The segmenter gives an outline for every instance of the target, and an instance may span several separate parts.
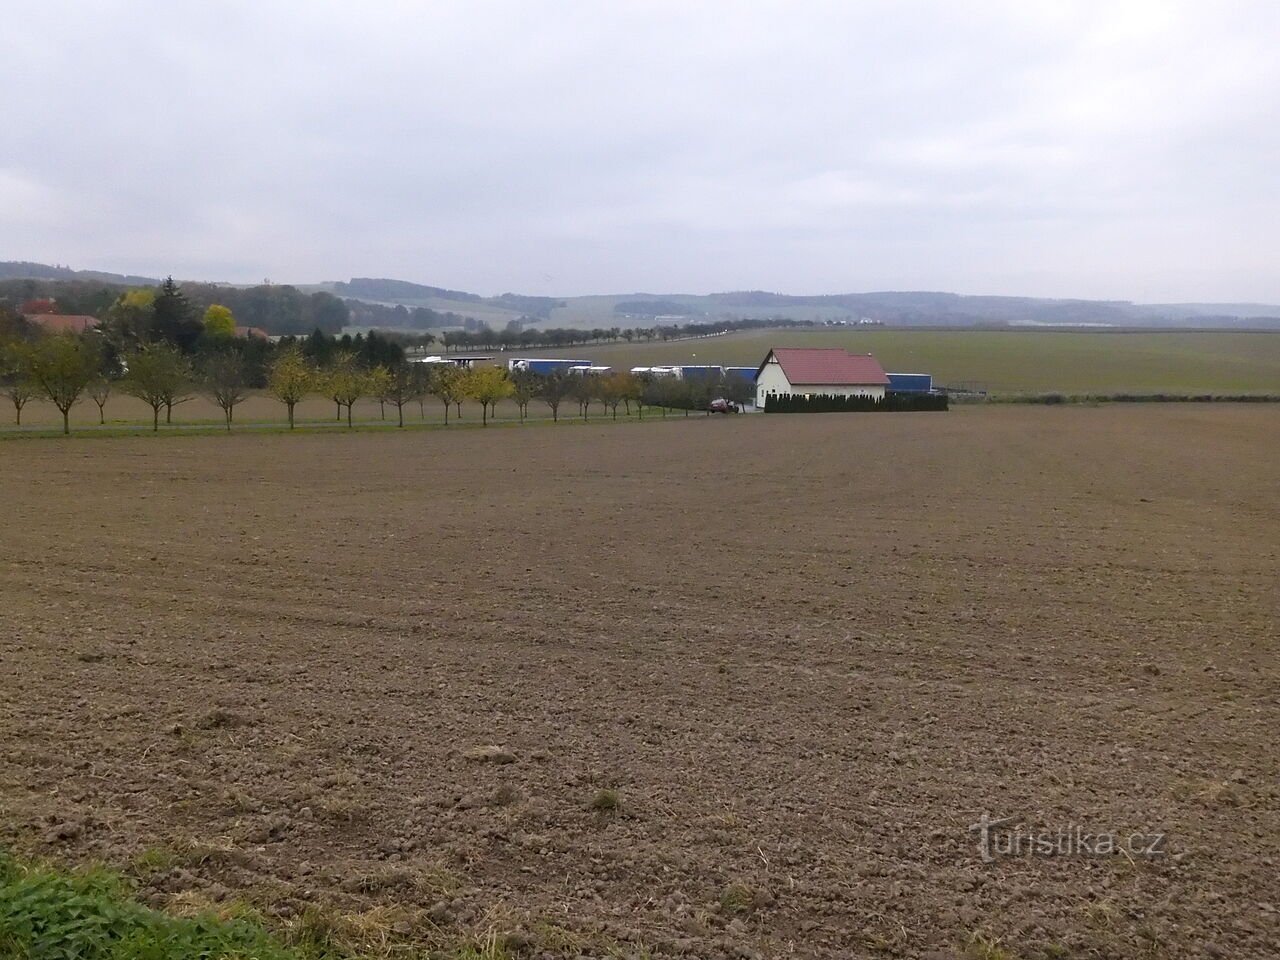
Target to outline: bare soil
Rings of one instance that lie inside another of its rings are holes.
[[[46,440],[0,446],[0,841],[70,862],[98,858],[136,871],[152,901],[248,899],[287,924],[310,910],[387,922],[391,938],[435,942],[501,932],[515,954],[854,957],[1269,957],[1280,951],[1280,660],[1280,412],[1267,406],[961,407],[947,414],[697,417],[659,423],[361,434]],[[1028,831],[1165,835],[1159,854],[1007,856],[983,863],[971,823],[1016,816]]]

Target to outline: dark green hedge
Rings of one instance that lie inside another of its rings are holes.
[[[768,413],[872,412],[944,411],[948,409],[948,399],[945,394],[925,393],[888,393],[883,400],[861,396],[825,395],[773,395],[767,396],[764,411]]]

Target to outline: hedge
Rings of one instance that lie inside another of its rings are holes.
[[[887,393],[883,399],[863,396],[774,394],[766,397],[764,412],[771,413],[871,412],[898,412],[943,411],[948,410],[948,398],[946,394],[936,393]]]

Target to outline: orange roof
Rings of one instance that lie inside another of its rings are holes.
[[[235,328],[235,336],[247,338],[252,337],[256,337],[264,339],[268,339],[269,335],[264,329],[257,327],[248,327],[237,325]]]
[[[24,318],[29,322],[36,324],[49,331],[61,333],[81,333],[86,330],[96,328],[99,324],[99,320],[95,317],[83,315],[38,314],[24,314]]]

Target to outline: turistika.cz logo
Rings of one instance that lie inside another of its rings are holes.
[[[1092,830],[1077,824],[1067,824],[1058,828],[1036,829],[1018,822],[1016,817],[993,818],[984,811],[977,822],[970,825],[969,830],[977,834],[979,854],[983,862],[989,863],[1001,858],[1022,857],[1095,857],[1124,856],[1130,859],[1158,858],[1166,855],[1166,835],[1161,832],[1134,832],[1126,834]]]

